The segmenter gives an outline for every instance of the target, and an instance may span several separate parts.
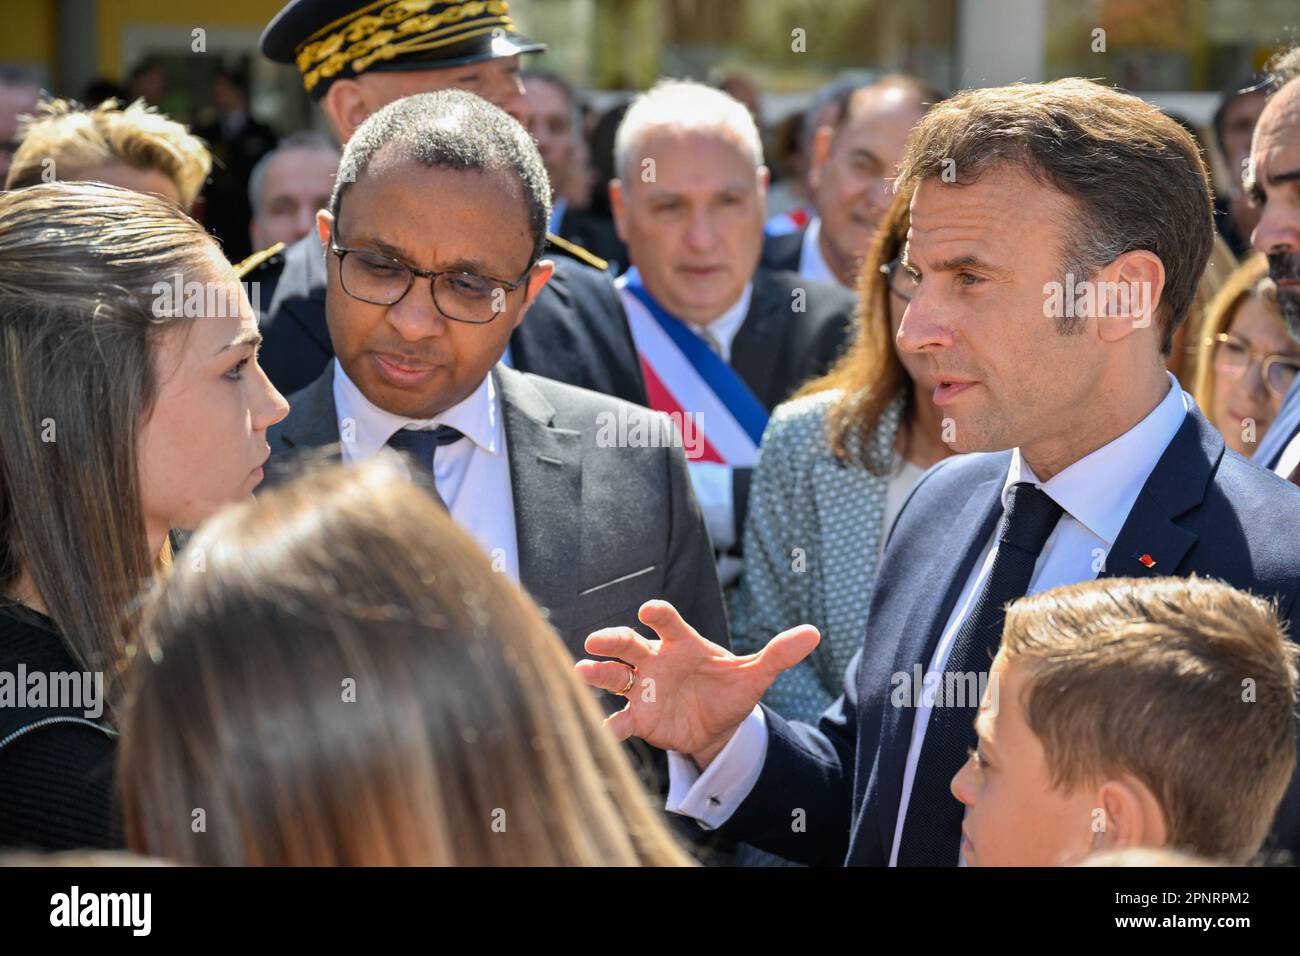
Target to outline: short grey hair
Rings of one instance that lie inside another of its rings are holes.
[[[279,141],[276,147],[261,157],[253,168],[249,178],[248,187],[249,204],[255,219],[259,214],[263,199],[261,192],[270,164],[278,157],[288,152],[296,150],[317,150],[331,153],[337,158],[340,154],[340,148],[330,136],[322,132],[311,130],[301,130],[288,135]]]
[[[679,132],[718,132],[730,135],[752,160],[755,168],[763,165],[763,149],[760,135],[750,111],[735,98],[722,91],[693,81],[661,80],[650,89],[634,98],[617,130],[614,147],[615,171],[625,181],[630,179],[641,145],[652,132],[663,128]]]
[[[521,184],[534,241],[532,261],[541,258],[551,212],[550,183],[535,143],[524,127],[507,113],[478,96],[455,88],[400,98],[370,116],[353,135],[345,147],[330,202],[330,212],[337,217],[343,197],[352,184],[365,175],[376,154],[390,147],[398,152],[399,158],[414,159],[427,167],[510,174]]]

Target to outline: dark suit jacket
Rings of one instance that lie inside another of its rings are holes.
[[[636,421],[657,414],[621,401],[499,366],[494,371],[502,405],[514,503],[521,584],[542,608],[576,659],[587,656],[581,645],[590,632],[609,625],[635,625],[639,604],[654,597],[670,601],[711,640],[727,645],[727,623],[706,530],[688,478],[685,455],[680,447],[621,447],[600,437],[602,422],[624,416],[633,435]],[[291,413],[267,433],[273,454],[267,476],[272,482],[282,477],[285,460],[303,450],[335,445],[340,439],[333,396],[333,362],[311,386],[289,397]]]
[[[963,584],[1001,516],[1000,496],[1011,456],[1009,452],[951,457],[930,470],[915,487],[894,526],[875,583],[865,644],[847,668],[844,694],[814,726],[786,720],[765,707],[769,731],[768,755],[756,787],[722,829],[728,835],[797,861],[816,864],[886,865],[890,857],[915,709],[890,704],[891,675],[927,665]],[[1265,597],[1276,595],[1281,616],[1294,616],[1300,591],[1300,490],[1227,451],[1219,434],[1195,409],[1189,413],[1144,486],[1107,559],[1106,576],[1198,575],[1217,578]],[[1300,795],[1294,781],[1275,820],[1272,843],[1295,852],[1300,849]],[[806,810],[807,833],[790,833],[791,809]],[[1158,561],[1150,570],[1136,559],[1147,552]],[[952,833],[955,865],[960,833]]]
[[[574,658],[589,657],[582,645],[590,632],[605,627],[628,624],[652,640],[657,637],[635,619],[639,605],[652,598],[668,599],[710,640],[729,647],[728,624],[711,548],[681,447],[621,447],[601,435],[603,422],[623,416],[632,435],[657,413],[611,398],[498,365],[494,371],[502,405],[514,505],[521,585],[540,606]],[[273,454],[266,473],[268,486],[285,477],[288,461],[305,450],[335,445],[340,439],[333,396],[333,362],[313,383],[289,398],[291,413],[267,433]],[[634,738],[626,747],[638,775],[650,789],[666,794],[667,766],[664,753]],[[667,822],[705,861],[728,863],[732,849],[724,839],[704,832],[684,818],[672,817]],[[624,699],[600,693],[600,701],[609,713],[623,708]]]
[[[619,237],[611,218],[586,210],[579,210],[570,206],[565,209],[558,232],[561,237],[586,249],[608,262],[612,274],[617,275],[626,269],[628,264],[628,250]]]
[[[511,353],[515,368],[645,405],[645,388],[637,355],[611,280],[605,275],[570,259],[554,256],[555,271],[511,337]],[[271,381],[285,396],[304,388],[317,379],[334,355],[325,318],[326,267],[319,240],[314,233],[259,264],[245,275],[264,339],[259,360]],[[250,284],[258,283],[255,296]]]
[[[1276,468],[1283,453],[1290,442],[1300,430],[1300,377],[1296,378],[1285,397],[1281,408],[1252,457],[1252,461],[1266,469],[1271,470]]]
[[[792,233],[765,236],[760,265],[766,268],[794,272],[799,270],[802,252],[802,246],[807,230],[807,226]]]

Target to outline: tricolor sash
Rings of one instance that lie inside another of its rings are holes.
[[[685,323],[669,314],[646,290],[634,266],[616,281],[639,356],[651,408],[669,414],[680,427],[687,415],[704,442],[698,460],[718,462],[734,467],[754,467],[758,448],[769,414],[740,376]]]

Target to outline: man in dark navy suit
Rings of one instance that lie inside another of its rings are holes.
[[[1270,276],[1277,282],[1277,299],[1292,338],[1300,343],[1300,45],[1281,57],[1273,69],[1275,90],[1257,124],[1252,145],[1251,165],[1244,184],[1263,211],[1251,239],[1256,249],[1268,255]],[[1300,378],[1289,391],[1279,412],[1252,458],[1256,463],[1296,483],[1300,483]]]
[[[972,720],[1001,634],[1004,606],[1019,596],[1099,576],[1206,575],[1275,600],[1284,619],[1295,613],[1300,589],[1300,489],[1234,455],[1164,368],[1174,333],[1189,311],[1213,238],[1209,180],[1196,145],[1179,125],[1139,99],[1083,79],[969,91],[936,106],[921,123],[899,172],[900,188],[915,188],[904,265],[919,283],[897,333],[900,348],[928,357],[950,445],[965,453],[937,464],[915,487],[892,530],[874,585],[866,640],[846,673],[845,693],[813,726],[783,719],[757,702],[778,673],[805,657],[819,640],[814,628],[796,625],[759,652],[739,659],[708,641],[663,602],[649,602],[638,615],[662,640],[649,642],[627,628],[605,629],[588,637],[587,652],[620,660],[579,662],[579,673],[591,684],[617,694],[633,669],[660,689],[653,703],[634,698],[608,723],[619,738],[635,735],[673,752],[669,808],[781,856],[810,864],[957,865],[963,812],[949,786],[976,740]],[[1300,850],[1300,800],[1293,784],[1273,825],[1273,846]],[[1112,827],[1095,837],[1100,847],[1120,846]]]

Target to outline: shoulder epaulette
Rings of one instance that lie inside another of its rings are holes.
[[[235,267],[238,276],[242,278],[250,272],[260,266],[265,262],[283,251],[285,247],[285,242],[279,242],[268,248],[252,254],[239,262]]]
[[[608,269],[610,263],[579,245],[548,231],[546,238],[548,242],[567,254],[596,269],[603,271]]]

